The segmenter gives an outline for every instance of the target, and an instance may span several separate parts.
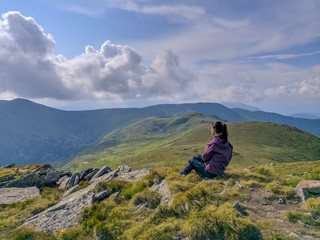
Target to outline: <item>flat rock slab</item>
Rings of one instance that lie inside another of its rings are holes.
[[[302,180],[296,187],[296,192],[301,198],[304,202],[309,198],[310,194],[320,194],[320,181],[314,180]]]
[[[128,181],[135,181],[139,180],[143,178],[152,172],[151,171],[150,169],[138,169],[140,170],[136,170],[129,172],[125,172],[119,173],[117,177],[115,178]]]
[[[0,204],[9,204],[20,201],[25,201],[25,200],[37,197],[41,197],[39,189],[36,187],[28,187],[24,188],[4,188],[0,189]]]
[[[28,219],[24,222],[22,226],[29,225],[27,226],[32,226],[46,232],[52,232],[56,233],[73,226],[78,225],[78,219],[82,212],[84,208],[92,205],[93,201],[95,184],[92,184],[86,188],[73,193],[65,197],[57,204],[34,216]]]

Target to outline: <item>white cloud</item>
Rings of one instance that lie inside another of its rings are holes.
[[[141,56],[130,46],[113,44],[109,41],[104,42],[100,49],[96,50],[91,46],[87,46],[84,53],[70,60],[66,59],[63,55],[54,55],[54,41],[52,36],[44,33],[43,29],[31,18],[24,17],[18,12],[10,12],[2,16],[4,20],[0,22],[0,93],[10,92],[22,97],[35,98],[70,99],[133,99],[139,96],[145,98],[170,95],[175,91],[187,90],[190,82],[194,80],[194,76],[180,66],[178,57],[170,51],[160,52],[150,67],[143,66]]]
[[[240,102],[250,104],[256,104],[254,103],[264,104],[279,98],[285,99],[293,104],[295,102],[305,102],[308,98],[310,103],[319,101],[320,92],[319,71],[320,65],[303,68],[298,68],[288,65],[274,62],[260,65],[245,63],[230,63],[208,64],[199,71],[199,79],[195,87],[200,98],[204,101],[221,101]],[[280,101],[278,104],[281,105]]]

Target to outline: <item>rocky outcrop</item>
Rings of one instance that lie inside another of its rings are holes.
[[[14,180],[15,179],[13,174],[10,174],[0,177],[0,182],[6,182],[12,180]]]
[[[36,187],[29,187],[25,188],[1,188],[0,191],[0,204],[8,204],[20,201],[25,201],[25,200],[41,196],[40,193],[39,189]]]
[[[84,189],[75,192],[65,197],[57,204],[34,216],[28,219],[24,222],[22,226],[32,226],[46,232],[60,232],[60,231],[76,225],[78,224],[78,218],[85,207],[91,206],[93,202],[95,184],[91,184],[91,185]]]
[[[129,166],[122,165],[117,169],[113,171],[104,174],[94,179],[92,183],[87,187],[83,189],[77,191],[78,185],[71,187],[63,196],[60,202],[57,204],[30,218],[23,223],[23,226],[28,225],[32,226],[46,232],[54,232],[56,233],[60,231],[76,225],[78,224],[78,220],[84,208],[89,207],[96,201],[100,201],[104,199],[110,195],[110,192],[107,190],[96,193],[94,190],[98,183],[102,181],[107,181],[116,176],[120,173],[125,178],[136,179],[140,179],[143,175],[142,173],[137,171],[138,177],[132,177],[132,172],[126,172],[131,170]],[[109,169],[106,166],[105,169]],[[80,177],[80,174],[76,175]],[[130,176],[126,176],[127,173]]]
[[[31,173],[26,175],[23,175],[20,179],[16,179],[3,183],[1,187],[5,188],[20,187],[25,188],[23,187],[28,187],[35,186],[41,189],[45,187],[54,187],[56,186],[56,182],[52,180],[47,179],[39,174],[34,172]]]
[[[2,167],[0,168],[11,168],[15,166],[17,164],[13,163],[11,163]]]
[[[309,198],[310,194],[320,194],[320,181],[314,180],[302,180],[296,187],[295,192],[296,190],[297,196],[298,194],[301,198],[304,203],[308,198]]]

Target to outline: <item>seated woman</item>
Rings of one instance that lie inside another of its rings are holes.
[[[227,128],[226,124],[219,121],[213,121],[211,128],[211,132],[213,135],[213,140],[209,141],[205,150],[202,155],[196,155],[188,160],[190,161],[187,166],[179,171],[180,174],[184,176],[191,172],[193,169],[204,177],[209,178],[213,178],[219,175],[223,174],[230,161],[232,157],[233,146],[229,143],[228,139],[228,135]]]

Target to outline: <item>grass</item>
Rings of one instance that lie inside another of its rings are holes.
[[[100,167],[107,164],[113,168],[124,162],[134,168],[147,167],[159,167],[163,166],[172,167],[179,165],[184,166],[187,162],[187,160],[195,154],[201,154],[204,150],[208,141],[212,138],[210,131],[210,124],[214,119],[209,116],[194,113],[190,113],[180,117],[172,118],[150,118],[139,121],[119,130],[117,130],[105,136],[100,143],[80,154],[70,162],[63,167],[75,171],[79,171],[87,167]],[[280,124],[260,122],[229,122],[228,126],[230,141],[234,147],[233,158],[231,162],[231,166],[236,167],[251,167],[270,162],[276,163],[306,161],[315,161],[320,160],[320,139],[308,133],[295,128]]]
[[[16,228],[21,225],[23,221],[36,214],[46,209],[54,204],[58,202],[63,193],[63,189],[53,188],[44,188],[41,192],[41,197],[31,199],[21,202],[14,203],[0,206],[0,239],[12,239],[11,235]],[[25,229],[25,234],[29,234],[29,232],[33,232],[29,229]],[[20,230],[22,231],[18,234],[24,234],[24,231]],[[36,235],[39,233],[35,233]]]
[[[113,179],[97,185],[95,192],[109,190],[111,194],[108,198],[85,209],[80,218],[80,224],[56,234],[46,234],[31,228],[17,228],[22,221],[57,202],[63,191],[55,188],[47,188],[42,191],[42,197],[1,207],[0,216],[0,239],[7,239],[105,239],[169,239],[175,237],[194,239],[228,239],[232,240],[251,239],[290,239],[287,233],[280,228],[275,220],[258,219],[255,213],[247,210],[245,214],[232,207],[235,202],[244,203],[249,200],[250,189],[268,190],[272,196],[270,201],[274,201],[280,197],[284,197],[288,200],[296,198],[293,188],[286,180],[284,173],[292,176],[292,166],[287,163],[282,163],[271,166],[258,166],[247,169],[236,168],[229,166],[226,172],[227,179],[218,178],[212,181],[204,181],[203,178],[193,172],[184,177],[177,173],[180,167],[172,167],[156,168],[147,176],[140,180],[135,182]],[[307,200],[305,209],[294,209],[286,212],[283,221],[287,221],[288,225],[299,226],[300,222],[309,225],[308,232],[320,227],[320,199],[311,198]],[[170,205],[160,205],[160,195],[156,192],[149,189],[154,183],[159,184],[164,178],[175,198]],[[318,170],[314,167],[313,162],[306,167],[304,162],[294,164],[297,168],[302,167],[304,172],[299,178],[317,177]],[[137,212],[136,207],[147,202],[147,206]],[[241,189],[234,183],[238,182],[246,188]],[[84,188],[89,183],[83,182]],[[226,188],[226,193],[220,194]]]

